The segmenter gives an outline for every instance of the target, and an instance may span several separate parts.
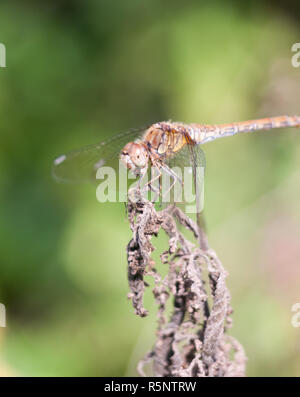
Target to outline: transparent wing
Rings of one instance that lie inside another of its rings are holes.
[[[181,150],[174,154],[171,158],[167,160],[167,165],[176,173],[179,169],[180,177],[186,186],[183,188],[187,189],[192,187],[186,185],[193,184],[193,192],[196,193],[196,186],[199,193],[201,188],[204,182],[204,171],[206,166],[206,162],[205,155],[203,151],[199,145],[192,145],[186,144]],[[188,202],[188,194],[186,198]]]
[[[131,130],[117,135],[106,141],[96,144],[83,147],[60,156],[54,160],[52,168],[52,174],[55,179],[60,182],[87,182],[96,181],[96,173],[99,168],[103,166],[110,166],[114,168],[118,166],[119,154],[123,147],[129,142],[141,136],[145,130],[145,128],[139,128],[141,129]]]
[[[204,167],[205,169],[206,163],[205,155],[200,145],[190,145],[186,144],[182,149],[177,152],[167,160],[167,164],[171,167],[191,167],[193,163],[200,167]]]
[[[176,198],[176,193],[174,193],[174,197],[175,201],[183,203],[189,210],[190,204],[192,207],[192,200],[196,198],[196,194],[203,194],[204,176],[204,172],[206,164],[205,155],[200,146],[192,145],[187,144],[180,150],[168,159],[166,161],[167,166],[176,174],[183,183],[182,191]],[[177,187],[175,184],[174,190],[179,189],[179,182],[177,182]],[[196,209],[192,212],[196,213]]]
[[[183,210],[188,214],[195,214],[200,233],[199,240],[204,239],[202,230],[205,230],[205,225],[203,213],[204,201],[204,179],[206,163],[205,154],[199,145],[191,145],[187,144],[186,146],[169,159],[167,163],[170,168],[176,171],[180,168],[183,181],[183,188],[182,201],[179,206],[184,206]],[[200,243],[203,247],[203,243],[201,240]]]

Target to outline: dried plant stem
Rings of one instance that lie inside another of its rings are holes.
[[[233,337],[226,335],[225,330],[231,326],[231,317],[230,295],[225,282],[227,274],[215,252],[209,248],[205,234],[201,230],[201,240],[205,239],[205,244],[201,249],[186,238],[178,229],[178,224],[191,231],[197,242],[199,238],[198,226],[185,214],[178,208],[172,205],[160,211],[156,211],[154,205],[142,197],[138,191],[134,191],[135,200],[129,199],[134,196],[129,194],[128,207],[128,214],[133,236],[127,247],[129,287],[131,291],[129,295],[137,315],[145,317],[148,313],[143,304],[143,297],[146,284],[144,280],[145,275],[153,276],[155,284],[153,293],[158,306],[158,325],[156,342],[153,348],[138,365],[138,371],[141,376],[145,376],[144,367],[148,362],[153,361],[153,376],[181,377],[186,376],[200,377],[245,376],[245,368],[246,358],[243,348]],[[155,248],[151,243],[151,238],[158,235],[161,228],[169,237],[169,248],[160,255],[163,264],[167,264],[169,271],[164,280],[156,270],[151,255]],[[174,303],[172,315],[168,322],[165,317],[166,303],[171,295]],[[205,279],[205,271],[208,275],[209,288]],[[208,299],[212,302],[209,308]]]

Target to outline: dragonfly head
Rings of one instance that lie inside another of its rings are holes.
[[[144,173],[147,169],[149,160],[149,155],[148,151],[145,146],[141,143],[134,142],[130,142],[122,149],[120,157],[122,163],[136,175],[140,175]]]

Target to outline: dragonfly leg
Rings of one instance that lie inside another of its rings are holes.
[[[173,182],[172,183],[168,190],[163,194],[163,198],[165,198],[174,187],[177,182],[179,183],[181,187],[181,191],[178,193],[181,193],[184,184],[183,183],[182,179],[172,170],[165,164],[161,166],[164,172],[165,171],[171,178]],[[174,197],[174,198],[176,202],[177,197]]]
[[[159,186],[158,188],[152,184],[158,179],[160,180],[162,174],[159,167],[155,164],[154,167],[158,172],[158,174],[152,178],[149,182],[146,183],[143,187],[144,190],[147,190],[148,188],[155,193],[155,195],[151,202],[156,202],[157,198],[159,197],[161,188],[161,184],[159,182]]]
[[[158,173],[150,182],[150,186],[155,193],[155,195],[151,202],[155,203],[157,200],[159,196],[160,198],[161,192],[161,178],[162,174],[160,169],[156,164],[155,167],[158,172]],[[158,180],[159,182],[159,187],[153,186],[153,182],[155,181]]]

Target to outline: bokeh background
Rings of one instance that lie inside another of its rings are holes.
[[[146,295],[146,306],[150,311],[149,317],[142,319],[136,317],[126,296],[128,292],[125,247],[131,236],[123,204],[98,204],[94,186],[56,184],[51,177],[51,165],[54,157],[71,149],[103,140],[121,131],[163,120],[213,123],[238,121],[263,116],[300,113],[300,69],[291,66],[292,44],[300,41],[300,6],[289,2],[219,1],[208,2],[167,0],[161,1],[85,0],[11,1],[0,4],[0,40],[7,48],[7,67],[0,70],[0,187],[0,302],[6,305],[8,327],[0,329],[0,376],[136,376],[135,365],[154,342],[156,308],[149,289]],[[300,300],[300,200],[300,130],[287,129],[232,137],[206,145],[205,213],[210,244],[217,252],[229,272],[228,282],[232,295],[234,325],[231,332],[243,345],[248,355],[247,375],[252,376],[300,376],[300,329],[291,326],[292,305]],[[158,249],[162,249],[165,240],[157,238]]]

